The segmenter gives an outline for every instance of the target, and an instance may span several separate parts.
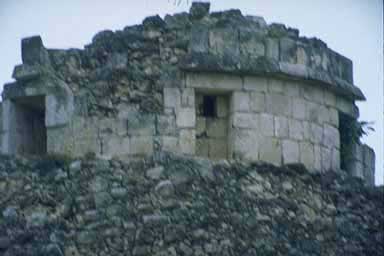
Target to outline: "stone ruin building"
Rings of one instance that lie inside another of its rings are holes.
[[[302,162],[309,170],[322,171],[343,169],[366,180],[367,184],[374,184],[374,151],[367,146],[357,143],[352,145],[350,158],[342,160],[343,132],[360,116],[354,101],[365,100],[363,93],[353,83],[352,61],[330,49],[320,39],[301,37],[297,29],[287,28],[281,24],[267,24],[263,18],[254,16],[243,16],[239,10],[232,10],[209,13],[209,3],[193,3],[189,13],[179,13],[162,19],[158,16],[148,17],[139,25],[129,26],[120,31],[103,31],[94,36],[90,44],[81,49],[46,49],[39,36],[22,39],[22,64],[15,67],[13,77],[16,81],[4,85],[2,108],[1,150],[3,154],[21,154],[25,155],[62,154],[76,157],[91,153],[103,157],[118,157],[130,159],[151,155],[162,150],[217,159],[230,159],[246,161],[263,160],[277,165]]]

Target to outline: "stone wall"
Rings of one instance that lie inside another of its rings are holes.
[[[351,159],[347,164],[347,168],[353,176],[358,177],[365,180],[369,185],[374,186],[375,182],[375,176],[374,178],[375,170],[375,156],[374,152],[371,148],[364,144],[353,144],[352,155]]]
[[[355,118],[359,115],[354,101],[366,99],[359,88],[353,85],[352,61],[329,49],[320,39],[300,37],[298,30],[279,24],[267,24],[262,17],[244,16],[237,10],[209,13],[209,3],[193,3],[190,12],[166,16],[164,20],[157,16],[147,17],[141,25],[130,26],[118,31],[100,31],[83,50],[76,49],[62,50],[45,48],[39,36],[22,39],[22,64],[15,67],[13,77],[17,81],[5,85],[3,95],[2,153],[11,153],[12,142],[9,104],[21,97],[45,96],[47,153],[80,156],[90,153],[105,157],[116,157],[136,159],[162,150],[192,155],[206,155],[196,143],[197,126],[201,124],[196,112],[196,94],[203,93],[228,94],[229,110],[227,133],[219,143],[224,144],[224,137],[228,137],[227,145],[214,144],[212,148],[226,149],[227,153],[220,152],[220,157],[226,155],[230,158],[249,160],[263,160],[276,164],[299,161],[312,170],[326,170],[339,167],[339,148],[337,110]]]
[[[155,157],[129,163],[116,160],[51,158],[39,159],[11,158],[0,156],[0,256],[42,256],[63,255],[67,256],[122,255],[144,256],[187,255],[340,255],[383,256],[384,216],[383,187],[367,188],[360,180],[341,173],[329,172],[321,174],[312,174],[301,165],[277,167],[267,164],[220,161],[215,163],[206,159],[181,157],[161,153]]]

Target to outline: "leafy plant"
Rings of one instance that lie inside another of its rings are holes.
[[[353,157],[353,150],[355,144],[361,144],[361,138],[367,135],[370,131],[374,131],[373,124],[373,122],[359,121],[343,113],[339,113],[339,122],[340,142],[340,146],[341,168],[346,170],[347,164]]]

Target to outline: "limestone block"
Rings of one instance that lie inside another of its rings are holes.
[[[178,88],[171,88],[165,87],[163,91],[164,103],[164,107],[167,108],[172,108],[177,109],[180,107],[181,103],[181,96],[180,89]]]
[[[156,124],[157,134],[162,135],[176,135],[177,133],[176,123],[176,119],[174,115],[158,115],[156,119],[157,125]]]
[[[366,183],[370,186],[374,186],[375,184],[375,153],[372,148],[364,144],[363,147],[363,154],[364,174]]]
[[[247,28],[243,28],[239,30],[239,32],[240,50],[242,55],[245,56],[249,56],[252,58],[256,58],[265,55],[265,51],[264,40],[263,36],[260,35],[254,32],[254,30],[246,29]]]
[[[364,179],[364,168],[362,162],[356,161],[352,161],[348,163],[348,167],[347,168],[350,174],[355,177],[360,177],[358,178]]]
[[[268,81],[267,78],[261,77],[250,76],[246,76],[244,79],[244,89],[247,90],[258,92],[267,92],[268,85],[267,84]]]
[[[46,65],[50,64],[50,61],[48,52],[45,48],[43,44],[40,36],[35,36],[31,37],[22,39],[21,45],[22,51],[22,60],[24,64],[34,65],[35,64]]]
[[[332,92],[328,90],[325,89],[324,92],[324,104],[327,106],[332,107],[336,107],[336,95]]]
[[[308,84],[304,84],[301,88],[301,93],[303,98],[309,101],[314,102],[321,104],[325,103],[324,102],[324,91],[322,88]]]
[[[267,112],[275,115],[284,116],[290,116],[291,114],[291,102],[290,98],[284,95],[280,94],[267,94],[266,97],[266,110]]]
[[[10,127],[13,122],[12,119],[15,117],[14,110],[15,112],[14,105],[11,101],[12,100],[4,100],[1,105],[2,105],[2,110],[0,114],[2,115],[2,125],[1,130],[4,132],[11,130],[9,129],[15,129],[11,127]]]
[[[282,153],[281,144],[279,140],[275,138],[271,137],[261,137],[260,140],[259,152],[259,156],[260,160],[277,165],[281,165],[282,161]]]
[[[209,48],[209,30],[205,27],[201,25],[196,25],[198,26],[193,26],[191,30],[191,37],[189,46],[189,50],[192,52],[208,52]]]
[[[353,102],[347,99],[340,96],[337,96],[336,101],[336,108],[340,111],[351,116],[355,117],[354,105]]]
[[[279,65],[280,71],[285,74],[292,76],[306,78],[308,77],[308,71],[309,73],[307,66],[300,64],[295,64],[284,62],[280,62]]]
[[[279,60],[279,44],[278,39],[272,38],[266,38],[266,57],[277,61]]]
[[[47,152],[52,154],[56,153],[67,154],[73,156],[78,156],[77,152],[74,152],[74,138],[71,132],[71,128],[67,126],[61,126],[63,127],[47,128]],[[101,150],[97,147],[99,146],[97,139],[94,137],[88,141],[88,147],[94,149],[93,152],[97,153]],[[80,153],[84,155],[84,152],[90,152],[88,151],[84,151]],[[93,145],[89,145],[90,142]]]
[[[193,88],[183,88],[181,91],[181,105],[182,107],[193,108],[195,107],[195,93]]]
[[[332,159],[331,168],[334,170],[340,170],[340,151],[338,149],[334,148],[332,150]]]
[[[67,95],[64,102],[64,99],[60,99],[53,95],[46,95],[45,100],[46,113],[45,124],[47,127],[51,127],[63,125],[67,124],[71,119],[74,110],[73,97],[72,95]]]
[[[283,162],[284,164],[293,163],[299,163],[300,161],[300,156],[299,143],[295,141],[291,140],[283,140],[282,142]]]
[[[193,108],[181,108],[176,114],[176,121],[177,127],[184,128],[194,128],[196,124],[196,116],[195,109]]]
[[[320,105],[316,103],[308,101],[306,101],[306,119],[309,121],[319,123],[320,107]]]
[[[227,133],[229,122],[228,123],[227,119],[207,119],[207,133],[208,137],[213,138],[223,138],[227,137]]]
[[[294,81],[284,81],[284,89],[283,94],[290,97],[296,97],[296,98],[300,97],[300,90],[301,90],[298,82]]]
[[[161,144],[162,150],[172,152],[178,152],[179,150],[178,143],[178,139],[177,137],[169,136],[161,136]]]
[[[322,170],[325,171],[329,171],[331,169],[332,165],[332,153],[331,149],[325,147],[321,147],[321,162]]]
[[[238,39],[238,31],[232,28],[228,27],[224,28],[220,28],[212,29],[209,32],[209,44],[210,48],[209,51],[214,54],[216,54],[222,56],[228,56],[235,57],[239,56],[240,52],[240,47]]]
[[[296,41],[293,40],[293,39],[286,37],[282,38],[281,38],[279,42],[280,44],[280,61],[285,62],[292,63],[296,63]]]
[[[251,108],[250,107],[250,97],[249,93],[245,92],[235,91],[232,95],[232,111],[237,112],[250,112]]]
[[[106,118],[101,118],[103,119],[98,119],[96,122],[97,127],[98,125],[98,130],[99,134],[103,135],[104,134],[114,134],[120,136],[126,136],[128,131],[127,130],[127,121],[126,119]],[[139,131],[147,134],[147,126],[144,126],[144,129]],[[154,124],[155,123],[151,124],[153,127],[151,134],[153,133],[154,128]]]
[[[127,121],[127,131],[129,135],[140,136],[150,136],[155,134],[155,116],[152,114],[147,114],[136,112],[132,112]]]
[[[288,138],[289,134],[289,125],[288,118],[279,116],[275,116],[277,117],[274,117],[274,136],[280,138]]]
[[[232,75],[216,74],[192,73],[188,73],[186,79],[186,86],[189,87],[205,89],[217,89],[218,91],[233,90],[240,90],[242,87],[242,81],[241,77]]]
[[[209,139],[209,157],[213,159],[224,159],[228,157],[227,147],[228,143],[229,142],[225,139]]]
[[[309,129],[310,127],[310,135],[309,140],[314,143],[316,144],[320,144],[322,143],[323,135],[323,128],[322,126],[315,123],[308,123],[310,124]]]
[[[304,130],[303,123],[300,121],[298,121],[293,119],[289,119],[289,137],[292,139],[298,140],[302,140],[304,137]]]
[[[233,126],[237,128],[258,128],[259,121],[258,114],[248,113],[242,113],[236,112],[234,113],[233,114]]]
[[[110,136],[103,139],[103,150],[102,154],[104,155],[113,156],[126,155],[131,153],[131,147],[129,137]]]
[[[260,134],[265,135],[263,136],[268,136],[272,137],[274,134],[274,119],[273,115],[268,114],[264,113],[260,113],[262,114],[259,114],[259,128]]]
[[[227,117],[229,114],[229,97],[227,96],[217,96],[217,113],[217,117],[221,118],[223,117]]]
[[[316,144],[314,144],[314,169],[317,171],[321,171],[322,168],[321,163],[321,146],[320,146]]]
[[[331,122],[330,121],[330,114],[329,110],[326,106],[322,105],[319,105],[318,114],[319,112],[318,120],[320,124],[327,123]]]
[[[362,147],[363,147],[363,161],[365,166],[366,166],[374,172],[375,166],[375,153],[373,149],[368,146],[364,144]]]
[[[329,113],[329,124],[330,124],[335,127],[339,127],[339,115],[338,111],[334,108],[333,107],[329,107],[328,109]]]
[[[308,56],[304,48],[302,47],[298,47],[296,53],[297,59],[297,63],[299,64],[306,65],[304,66],[308,65]]]
[[[40,76],[45,72],[41,65],[28,65],[23,64],[23,65],[16,65],[13,71],[12,76],[15,80],[20,81],[26,81],[36,79]]]
[[[312,143],[306,142],[300,142],[300,162],[306,166],[309,170],[313,170],[314,168],[315,159],[314,152],[314,147]]]
[[[283,80],[270,78],[269,80],[268,78],[268,91],[272,93],[283,93],[284,91],[284,85]]]
[[[132,136],[134,137],[130,137],[130,154],[139,155],[149,155],[153,153],[153,137],[149,136]]]
[[[181,153],[188,154],[195,154],[195,145],[196,141],[195,136],[196,138],[195,130],[193,129],[181,129],[179,135],[179,148],[181,152]]]
[[[205,138],[203,139],[196,139],[196,155],[201,156],[208,157],[209,155],[209,139]]]
[[[340,148],[340,138],[338,129],[332,126],[325,124],[323,128],[323,139],[322,141],[325,146],[330,148],[334,147],[336,148]]]
[[[245,129],[233,129],[231,135],[231,139],[232,143],[231,148],[232,158],[239,160],[248,160],[253,161],[258,160],[259,146],[259,137],[257,131],[253,130]]]
[[[207,127],[206,124],[207,121],[205,117],[201,116],[197,116],[196,123],[196,134],[199,135],[205,132],[206,132]]]
[[[189,13],[189,17],[192,19],[200,19],[209,14],[210,4],[211,3],[205,2],[193,2],[190,9]]]
[[[264,112],[265,110],[265,95],[262,93],[254,92],[250,92],[250,110],[254,112]]]
[[[364,162],[364,152],[363,145],[355,143],[351,145],[351,158],[360,162]]]
[[[292,101],[292,115],[295,119],[302,120],[306,120],[306,102],[304,99],[298,98],[293,98]]]

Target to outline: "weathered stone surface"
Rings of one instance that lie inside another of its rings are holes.
[[[284,117],[277,116],[275,117],[274,118],[274,136],[280,138],[288,138],[289,134],[289,122],[288,118]]]
[[[274,136],[274,129],[275,131],[274,122],[274,118],[272,115],[264,113],[260,113],[262,114],[259,114],[259,125],[258,129],[259,129],[261,135],[266,136],[270,136],[270,137]]]
[[[232,144],[233,142],[231,153],[232,151],[233,156],[231,156],[235,159],[248,160],[258,160],[258,158],[260,143],[258,134],[253,130],[245,129],[235,129],[232,133]]]
[[[250,101],[250,95],[247,93],[243,92],[239,92],[235,91],[233,94],[232,99],[232,110],[236,112],[250,112],[251,108]]]
[[[234,113],[233,116],[233,126],[239,128],[258,128],[259,126],[259,116],[258,114],[246,113]],[[273,127],[269,128],[273,131]]]
[[[280,165],[282,162],[282,154],[281,143],[278,139],[270,137],[261,137],[260,139],[259,154],[259,159],[276,165]]]
[[[300,161],[300,156],[299,143],[295,141],[291,140],[283,140],[282,142],[283,162],[284,164],[295,163],[299,163]]]
[[[246,90],[250,90],[258,92],[267,92],[268,84],[268,80],[267,78],[259,77],[246,76],[244,79],[244,89]]]
[[[189,12],[189,16],[193,19],[200,19],[209,14],[210,4],[209,2],[193,2],[192,4]]]
[[[31,65],[37,64],[38,65],[45,65],[50,64],[49,56],[47,51],[43,45],[42,40],[40,36],[35,36],[31,37],[22,39],[21,45],[22,55],[22,60],[24,64]]]
[[[84,48],[67,50],[45,49],[39,36],[22,40],[22,54],[23,64],[15,67],[14,74],[16,82],[5,85],[3,95],[4,100],[1,141],[3,153],[36,153],[31,138],[46,134],[46,139],[41,140],[42,148],[39,153],[95,156],[130,160],[153,154],[160,157],[162,150],[201,156],[213,159],[233,158],[243,160],[267,159],[275,163],[282,162],[285,154],[282,141],[291,141],[295,151],[295,142],[316,153],[300,152],[299,159],[312,169],[324,170],[320,152],[324,146],[330,150],[331,168],[338,169],[340,142],[338,128],[340,111],[356,118],[359,114],[354,101],[364,99],[360,90],[353,85],[351,61],[329,49],[321,40],[301,37],[298,30],[281,24],[267,24],[261,17],[245,16],[238,10],[232,10],[209,13],[209,3],[194,3],[189,12],[166,16],[164,20],[157,15],[145,18],[141,25],[129,26],[120,31],[105,30],[95,35],[91,43]],[[366,163],[360,159],[366,177],[372,177],[372,156]],[[261,139],[275,141],[280,145],[276,151],[268,141],[264,152],[260,151]],[[30,136],[30,124],[38,120],[40,128]],[[32,105],[40,114],[30,114],[27,110]],[[57,180],[65,181],[69,178],[57,174]],[[30,122],[25,121],[27,116],[33,116]]]
[[[289,97],[279,94],[267,94],[266,97],[266,110],[267,112],[275,115],[290,116],[291,114],[291,101]]]
[[[366,188],[360,179],[352,178],[342,172],[332,172],[312,174],[303,167],[296,164],[277,167],[260,162],[246,163],[215,162],[164,153],[159,159],[147,158],[143,160],[124,162],[117,160],[81,159],[86,170],[74,173],[64,182],[56,180],[46,172],[36,172],[35,167],[47,160],[37,158],[22,162],[3,156],[0,165],[1,185],[4,181],[7,186],[0,186],[0,193],[7,198],[6,209],[13,207],[17,213],[14,219],[0,215],[0,251],[5,255],[59,255],[104,254],[108,244],[120,249],[121,253],[132,252],[135,256],[161,252],[165,255],[175,255],[179,252],[194,255],[241,254],[244,247],[238,247],[239,243],[252,244],[262,239],[264,245],[271,245],[267,253],[283,254],[286,249],[272,246],[277,240],[274,228],[277,224],[286,235],[286,243],[296,255],[346,253],[358,254],[365,250],[371,255],[381,255],[383,251],[381,223],[384,219],[383,212],[384,206],[381,198],[382,188]],[[153,179],[145,175],[146,170],[164,166],[163,175]],[[324,244],[327,246],[303,246],[298,238],[304,232],[312,244]],[[42,200],[56,199],[37,208],[33,197]],[[99,183],[99,189],[87,189],[90,183]],[[263,246],[251,252],[266,252]],[[63,162],[60,168],[67,170],[70,166]],[[329,241],[322,240],[330,234],[334,238]],[[67,218],[75,218],[75,225]],[[255,232],[255,226],[263,233]],[[13,186],[26,188],[26,190],[18,189]],[[259,202],[249,207],[252,201]],[[203,246],[190,246],[203,243]],[[99,172],[101,164],[104,170]],[[290,223],[288,228],[283,223]]]
[[[304,164],[309,170],[313,170],[314,168],[315,159],[314,152],[314,148],[312,144],[307,142],[300,142],[300,162]]]

